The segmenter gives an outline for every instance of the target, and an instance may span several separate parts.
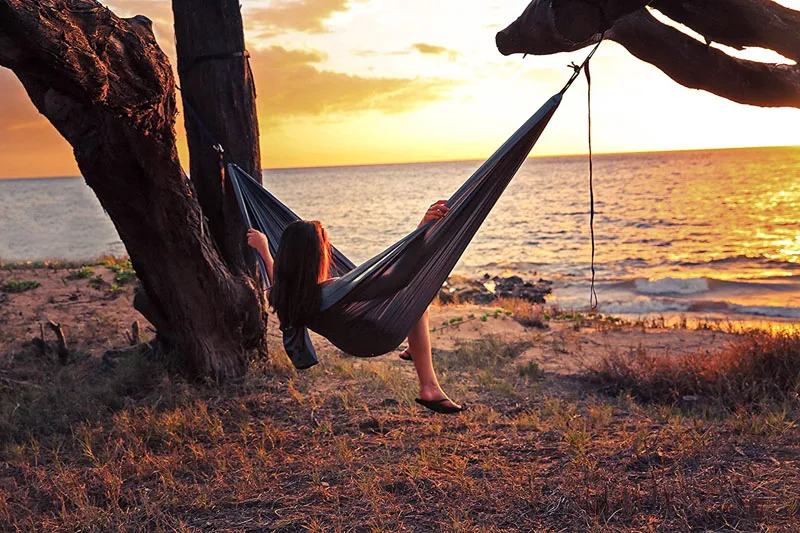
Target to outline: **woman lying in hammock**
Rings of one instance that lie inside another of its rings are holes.
[[[331,248],[327,232],[319,221],[297,221],[288,225],[282,235],[274,261],[270,253],[266,235],[254,229],[249,229],[247,236],[249,245],[257,250],[264,260],[271,285],[269,302],[283,325],[302,324],[319,309],[321,300],[321,289],[333,280],[326,277],[329,271]],[[462,411],[462,407],[450,400],[441,388],[433,368],[428,316],[427,310],[410,332],[408,338],[408,348],[400,358],[413,361],[420,384],[420,391],[417,403],[439,413],[456,413]],[[444,201],[439,201],[429,207],[419,226],[429,221],[443,218],[449,210]]]

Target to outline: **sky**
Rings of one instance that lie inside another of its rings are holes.
[[[494,34],[515,19],[528,4],[521,0],[242,0],[246,37],[257,89],[263,167],[270,168],[479,159],[487,157],[552,94],[560,90],[570,73],[568,63],[581,61],[588,50],[550,56],[500,56],[494,45]],[[593,147],[597,153],[757,146],[800,145],[800,109],[766,109],[734,103],[713,95],[679,86],[656,68],[636,59],[614,42],[604,42],[594,59],[592,95]],[[70,147],[35,109],[11,71],[0,69],[0,178],[79,175]],[[534,151],[534,155],[582,154],[587,150],[586,84],[582,78],[573,87]],[[157,39],[176,65],[170,0],[113,0],[104,3],[120,16],[145,15],[153,20]],[[761,49],[742,52],[745,58],[785,63],[785,59]],[[181,160],[188,162],[182,116],[177,123]],[[787,7],[800,9],[800,0],[780,0]]]

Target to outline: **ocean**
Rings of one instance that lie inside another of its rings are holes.
[[[800,323],[800,147],[763,148],[607,155],[594,156],[595,182],[596,286],[600,312],[631,317],[658,316],[774,323]],[[455,272],[475,277],[485,274],[518,274],[524,278],[552,280],[554,291],[549,301],[570,309],[588,309],[591,256],[587,157],[530,157],[502,197],[457,266]],[[430,202],[447,197],[480,165],[479,161],[271,170],[263,171],[264,185],[302,217],[324,221],[334,244],[357,263],[367,259],[415,227]],[[0,262],[52,259],[83,260],[107,254],[120,255],[126,253],[113,225],[81,178],[0,180]]]

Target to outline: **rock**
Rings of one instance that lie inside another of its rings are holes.
[[[441,304],[445,305],[454,303],[455,299],[453,294],[449,292],[449,290],[445,288],[441,288],[439,292],[438,297]]]
[[[540,279],[537,283],[526,281],[515,275],[507,277],[496,276],[492,277],[486,274],[479,280],[472,280],[458,276],[451,277],[443,286],[439,294],[440,302],[444,304],[453,303],[472,303],[480,305],[485,305],[493,303],[499,298],[518,298],[535,303],[545,303],[545,296],[551,293],[551,282]]]

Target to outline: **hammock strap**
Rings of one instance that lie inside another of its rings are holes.
[[[202,55],[196,57],[184,68],[179,69],[179,74],[184,75],[200,63],[212,60],[218,60],[242,58],[249,60],[250,56],[249,52],[246,49],[241,51],[227,52]]]

